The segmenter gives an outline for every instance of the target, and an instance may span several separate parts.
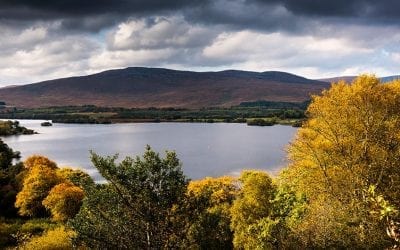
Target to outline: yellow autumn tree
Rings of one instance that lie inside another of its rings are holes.
[[[385,222],[394,219],[396,207],[400,206],[400,111],[400,80],[383,84],[373,75],[361,75],[350,84],[342,82],[332,84],[331,88],[325,91],[319,96],[314,96],[307,112],[309,119],[299,130],[296,138],[289,148],[290,167],[280,176],[288,183],[295,186],[298,191],[304,193],[309,200],[309,209],[303,221],[297,229],[299,236],[305,245],[313,247],[361,247],[365,246],[382,248],[388,246],[389,242],[385,230]],[[372,187],[386,202],[387,206],[393,213],[386,212],[384,221],[379,214],[383,211],[376,211],[377,204],[373,204],[373,198],[370,191]]]
[[[42,204],[50,211],[53,219],[57,221],[61,221],[64,222],[74,217],[78,213],[81,206],[84,196],[84,192],[81,188],[74,185],[70,182],[63,182],[53,187],[50,191],[47,197],[43,200]]]
[[[233,244],[236,249],[260,249],[273,248],[273,237],[270,237],[270,233],[275,224],[274,220],[270,218],[273,210],[271,202],[274,198],[275,188],[270,177],[265,172],[252,170],[246,170],[248,171],[243,171],[239,179],[241,188],[238,196],[235,200],[231,209],[231,227],[234,233]]]
[[[30,169],[34,167],[43,166],[47,168],[52,169],[54,170],[58,168],[56,163],[52,161],[46,157],[39,155],[33,155],[29,157],[24,161],[24,166],[26,169]]]
[[[42,202],[48,194],[51,189],[60,182],[60,181],[55,171],[57,167],[55,163],[42,156],[33,156],[28,158],[24,164],[27,168],[27,172],[23,181],[23,186],[21,191],[17,194],[15,206],[19,209],[19,213],[24,216],[43,216],[47,215],[47,211],[42,204]]]
[[[186,241],[184,248],[197,249],[228,249],[232,248],[232,242],[233,234],[230,228],[230,209],[235,198],[238,192],[237,179],[225,176],[224,177],[214,178],[208,177],[204,179],[189,182],[185,203],[187,207],[189,216],[187,223],[186,236]]]
[[[74,170],[67,168],[59,169],[56,163],[43,156],[34,155],[28,158],[23,164],[27,170],[24,177],[22,190],[17,194],[15,206],[19,209],[19,213],[24,216],[39,217],[47,216],[50,213],[55,221],[64,221],[74,216],[79,210],[84,194],[82,189],[76,185],[91,182],[93,183],[92,179],[85,173],[79,170]],[[73,184],[75,182],[78,184]]]

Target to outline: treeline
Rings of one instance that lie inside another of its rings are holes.
[[[400,80],[382,85],[375,76],[362,75],[350,85],[343,82],[335,84],[321,95],[314,97],[307,111],[308,119],[299,130],[295,139],[288,149],[289,165],[273,178],[263,171],[244,170],[238,178],[232,177],[207,178],[191,181],[182,173],[181,164],[175,152],[167,152],[163,158],[148,146],[143,155],[118,161],[117,156],[102,157],[92,152],[90,160],[104,178],[107,183],[96,183],[86,174],[78,170],[59,169],[55,163],[43,157],[37,156],[30,157],[22,164],[12,164],[19,157],[4,144],[0,144],[6,158],[1,158],[2,177],[1,182],[2,197],[8,197],[4,203],[10,209],[0,211],[4,217],[0,232],[2,247],[17,246],[28,249],[92,248],[99,249],[346,249],[387,249],[396,248],[400,237],[400,136]],[[10,219],[18,214],[25,219]]]
[[[53,122],[72,123],[101,123],[124,122],[169,122],[173,121],[180,122],[224,122],[245,123],[255,118],[261,119],[272,118],[278,123],[284,120],[297,120],[305,118],[304,113],[304,104],[291,103],[271,102],[267,105],[263,102],[257,102],[253,103],[246,103],[228,108],[215,107],[215,108],[189,109],[161,108],[133,109],[106,107],[97,107],[92,105],[80,106],[57,107],[30,109],[6,109],[0,112],[0,118],[15,119],[37,119],[52,120]]]

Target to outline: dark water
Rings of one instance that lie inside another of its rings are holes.
[[[21,125],[31,128],[40,133],[35,135],[10,136],[2,139],[15,150],[19,150],[24,158],[34,154],[44,155],[53,160],[61,167],[66,166],[82,168],[98,180],[101,179],[88,158],[90,149],[103,156],[119,153],[120,159],[128,155],[133,156],[142,154],[147,143],[163,155],[165,150],[175,150],[183,165],[184,172],[189,178],[196,179],[208,176],[236,175],[243,169],[262,169],[274,173],[285,165],[285,147],[294,136],[296,129],[289,126],[276,125],[271,127],[256,127],[243,124],[213,123],[155,123],[96,125],[64,124],[55,124],[51,127],[41,127],[39,120],[20,120]]]

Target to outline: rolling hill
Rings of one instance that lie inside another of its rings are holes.
[[[330,82],[337,82],[341,80],[343,80],[348,83],[352,82],[357,76],[341,76],[337,77],[327,78],[322,79],[318,79],[319,81]],[[379,78],[382,83],[384,83],[395,80],[400,79],[400,75],[395,75],[391,76],[381,77]]]
[[[310,94],[314,94],[329,86],[327,82],[309,79],[288,73],[275,71],[257,72],[230,70],[215,72],[201,72],[181,71],[159,68],[130,67],[130,68],[111,70],[91,75],[58,79],[8,88],[0,88],[0,99],[10,105],[18,107],[38,107],[80,105],[92,105],[114,107],[173,107],[192,108],[216,106],[229,106],[236,105],[242,102],[259,100],[299,102],[309,99]]]

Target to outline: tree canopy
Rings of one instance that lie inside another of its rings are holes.
[[[23,170],[22,164],[18,163],[14,164],[13,161],[17,161],[21,158],[19,152],[15,152],[5,144],[0,138],[0,216],[4,216],[13,217],[17,215],[17,211],[14,205],[16,196],[20,189],[20,183],[21,177]]]
[[[41,217],[46,216],[50,213],[54,220],[59,220],[64,221],[75,216],[79,209],[84,195],[83,191],[79,186],[81,181],[86,182],[91,179],[88,175],[79,170],[74,170],[66,168],[60,170],[56,163],[43,156],[33,155],[24,161],[26,172],[23,181],[21,190],[17,195],[15,205],[19,210],[20,215],[35,217]],[[76,186],[74,182],[78,184]]]
[[[103,248],[141,249],[156,249],[172,247],[176,238],[175,234],[181,232],[182,228],[176,228],[174,210],[183,200],[188,181],[182,172],[179,160],[174,152],[167,152],[163,159],[148,146],[142,157],[131,158],[127,157],[120,163],[116,163],[117,156],[111,157],[102,157],[92,152],[92,162],[106,180],[108,184],[99,184],[86,186],[85,192],[86,196],[81,209],[77,216],[71,221],[71,225],[78,234],[78,241],[84,242],[88,247]]]
[[[400,172],[399,168],[400,150],[400,81],[394,81],[383,85],[375,76],[367,75],[361,75],[350,84],[343,82],[333,84],[331,88],[323,92],[321,96],[314,96],[307,112],[309,119],[299,130],[296,138],[289,148],[290,167],[281,176],[289,184],[296,187],[298,191],[304,193],[310,201],[308,212],[298,230],[306,244],[315,244],[314,247],[359,247],[366,246],[382,248],[390,244],[385,232],[386,222],[396,220],[395,208],[400,206]],[[378,204],[374,197],[379,196],[386,201],[386,208]],[[376,209],[389,209],[383,220]]]

